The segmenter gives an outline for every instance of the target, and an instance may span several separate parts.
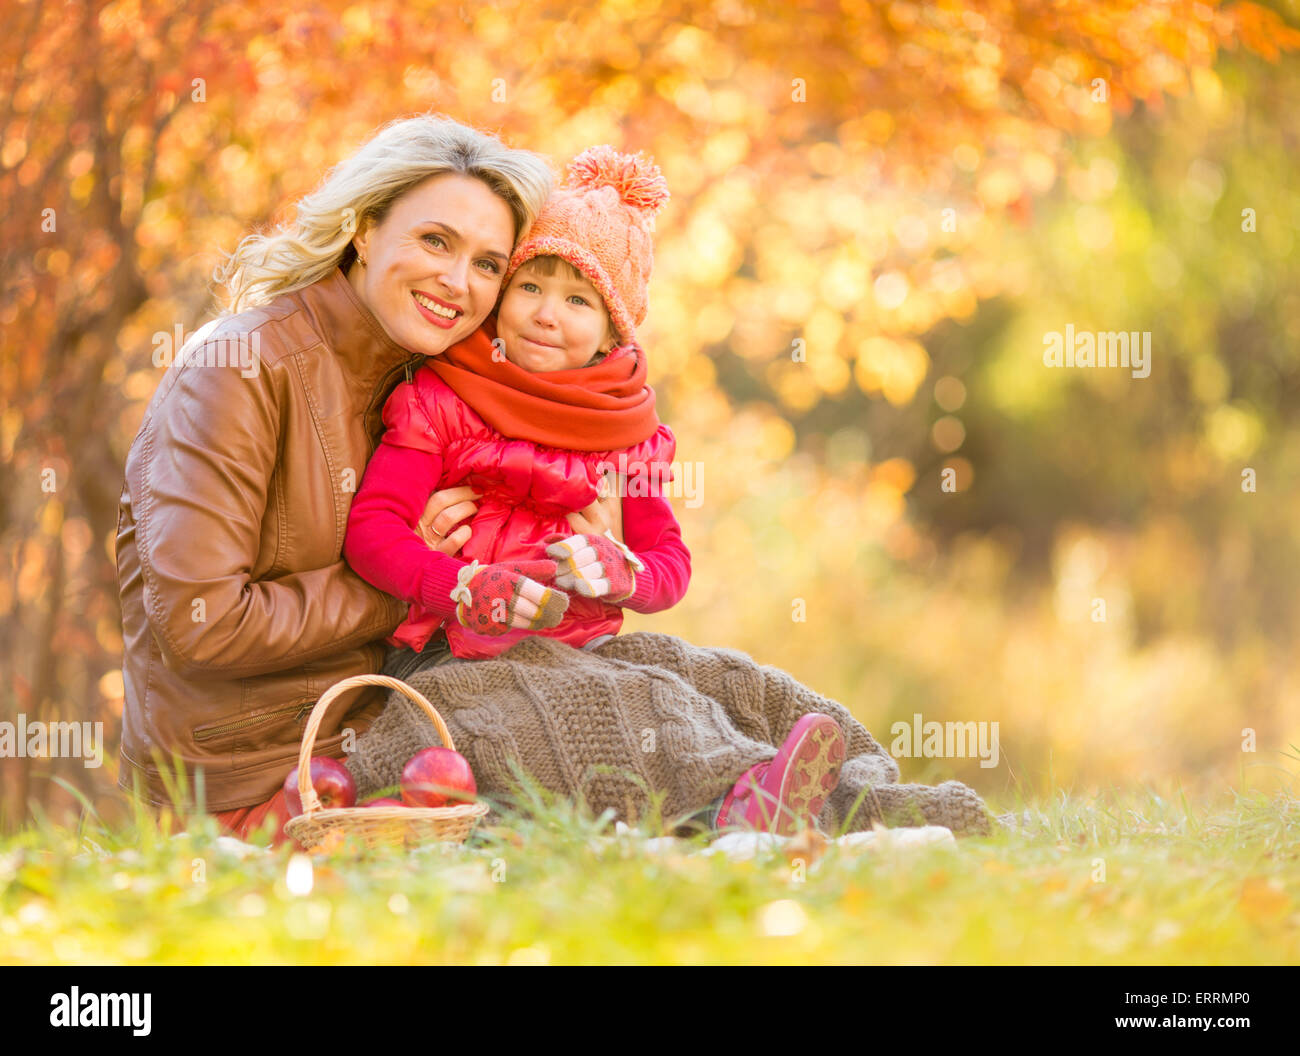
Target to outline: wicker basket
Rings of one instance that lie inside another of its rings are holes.
[[[285,822],[284,831],[306,850],[331,851],[350,843],[367,848],[413,844],[434,841],[463,843],[479,820],[489,812],[489,804],[478,802],[436,808],[412,807],[361,807],[324,809],[310,782],[310,761],[318,730],[329,707],[345,691],[362,685],[379,685],[400,691],[421,707],[433,722],[445,747],[455,750],[452,738],[446,724],[431,703],[419,692],[401,680],[381,675],[360,675],[341,680],[326,690],[314,707],[304,732],[298,763],[298,789],[305,812]]]

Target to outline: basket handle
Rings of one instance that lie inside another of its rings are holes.
[[[319,728],[331,704],[349,689],[366,685],[377,685],[400,691],[422,708],[432,721],[445,747],[454,751],[453,739],[442,717],[426,697],[405,682],[385,675],[365,674],[343,679],[328,688],[321,696],[312,711],[304,732],[298,760],[298,788],[305,815],[310,815],[323,808],[310,782],[310,760]]]

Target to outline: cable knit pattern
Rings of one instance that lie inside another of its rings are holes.
[[[826,832],[870,830],[877,821],[889,826],[942,825],[957,833],[987,834],[992,829],[982,800],[971,788],[952,780],[937,786],[898,784],[899,765],[843,705],[819,695],[775,667],[760,665],[738,650],[697,647],[672,636],[639,632],[615,637],[588,651],[542,637],[527,638],[499,657],[477,661],[447,660],[445,654],[394,653],[384,671],[407,682],[432,700],[474,770],[480,791],[493,800],[508,802],[513,781],[509,763],[514,760],[549,790],[572,797],[584,797],[595,814],[612,807],[619,819],[633,823],[648,812],[651,794],[663,795],[663,817],[674,820],[695,813],[725,793],[749,766],[771,759],[800,716],[815,711],[832,716],[845,732],[847,754],[838,785],[818,820]],[[438,741],[431,722],[400,694],[395,693],[347,761],[362,796],[397,780],[410,754]]]

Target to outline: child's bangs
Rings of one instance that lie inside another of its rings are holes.
[[[572,279],[588,279],[585,275],[570,262],[558,256],[552,255],[540,255],[529,260],[519,269],[531,268],[535,273],[545,277],[553,277],[559,272]]]

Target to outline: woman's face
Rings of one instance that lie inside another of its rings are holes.
[[[512,209],[481,181],[453,173],[433,176],[398,198],[381,224],[368,224],[353,242],[365,265],[354,264],[347,275],[361,299],[396,343],[414,353],[436,356],[478,329],[495,304],[515,237]]]

